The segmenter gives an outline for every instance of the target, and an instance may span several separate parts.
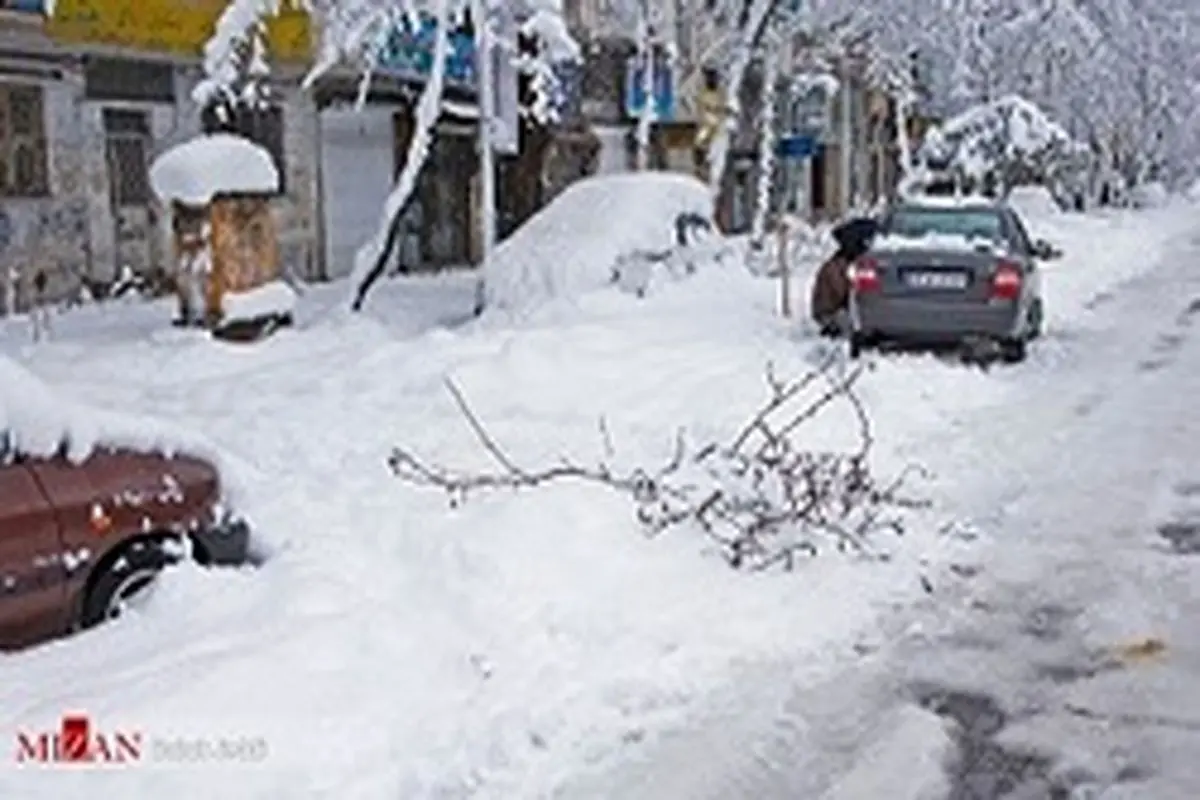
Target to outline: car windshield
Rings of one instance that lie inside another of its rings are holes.
[[[994,210],[983,208],[952,208],[902,207],[893,211],[886,219],[883,228],[885,235],[908,238],[922,238],[929,235],[942,235],[959,236],[971,239],[985,239],[998,242],[1003,238],[1001,215]]]

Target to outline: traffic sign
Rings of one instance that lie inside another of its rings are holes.
[[[810,134],[790,134],[780,138],[777,144],[776,151],[777,155],[784,158],[799,159],[811,158],[816,154],[818,142],[817,137]]]

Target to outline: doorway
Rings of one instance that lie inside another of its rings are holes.
[[[152,148],[152,139],[148,111],[106,108],[102,111],[106,165],[108,174],[110,206],[114,228],[114,275],[120,277],[125,270],[148,277],[159,266],[156,261],[158,238],[157,221],[149,179],[149,161]]]

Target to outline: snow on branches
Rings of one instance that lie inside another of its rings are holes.
[[[506,489],[533,489],[564,481],[579,481],[604,486],[630,498],[638,524],[651,537],[686,525],[703,532],[733,568],[758,570],[778,566],[790,569],[798,557],[812,556],[830,545],[838,551],[887,558],[872,543],[873,536],[881,532],[903,535],[905,511],[925,505],[901,494],[906,481],[918,469],[911,467],[889,482],[880,481],[869,466],[873,439],[869,416],[853,389],[863,368],[838,375],[831,359],[801,378],[783,381],[767,366],[768,398],[728,441],[691,442],[683,429],[676,432],[673,455],[661,465],[622,470],[612,465],[616,451],[604,421],[599,425],[605,456],[593,465],[566,458],[557,463],[531,469],[516,462],[486,428],[457,385],[447,379],[447,387],[460,413],[496,469],[492,471],[459,471],[431,463],[405,447],[395,447],[388,461],[393,474],[407,484],[444,491],[453,508],[463,504],[471,494]],[[805,426],[838,402],[848,404],[857,422],[858,446],[843,452],[820,452],[805,448]]]

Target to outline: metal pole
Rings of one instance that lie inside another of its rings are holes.
[[[781,305],[781,312],[784,317],[792,317],[791,304],[790,269],[788,248],[789,238],[789,226],[786,218],[781,214],[777,231],[777,238],[778,267],[780,275]]]
[[[852,105],[849,60],[844,57],[841,61],[842,66],[841,87],[842,91],[841,100],[841,145],[840,149],[841,163],[840,176],[841,204],[843,214],[849,213],[852,201],[851,194],[851,171],[853,167],[852,154],[853,141],[851,133]]]
[[[480,274],[476,301],[477,313],[483,310],[486,269],[492,258],[496,239],[496,189],[494,155],[492,143],[493,126],[495,122],[495,103],[493,65],[493,48],[491,22],[483,0],[472,0],[472,17],[475,21],[479,88],[478,95],[480,114],[478,134],[479,163],[481,172],[480,189],[480,207],[482,231]]]

